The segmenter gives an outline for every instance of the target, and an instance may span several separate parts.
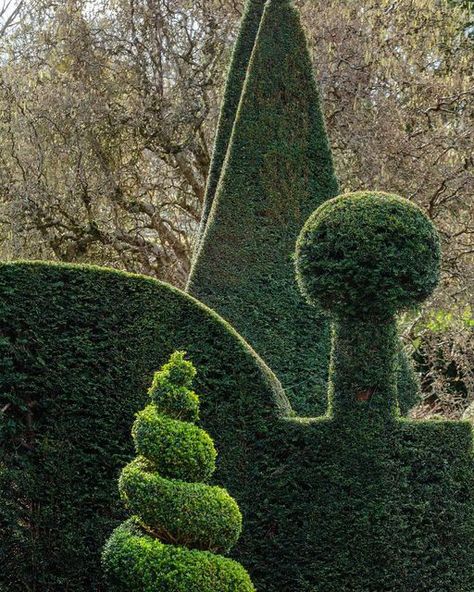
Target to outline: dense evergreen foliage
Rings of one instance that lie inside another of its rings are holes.
[[[352,278],[360,279],[357,263],[384,273],[379,278],[389,294],[367,284],[366,314],[350,299],[352,310],[337,307],[334,322],[333,373],[329,388],[332,416],[313,419],[295,418],[276,378],[224,320],[189,296],[152,280],[94,268],[35,264],[1,265],[0,270],[1,423],[0,506],[0,587],[12,592],[28,589],[77,592],[102,591],[98,553],[106,537],[123,517],[113,483],[119,469],[133,457],[127,433],[134,414],[144,403],[143,391],[153,372],[176,349],[187,349],[200,368],[197,389],[205,393],[202,422],[216,442],[220,455],[214,480],[234,493],[244,516],[244,532],[234,554],[250,572],[257,588],[269,592],[337,592],[341,590],[381,592],[471,592],[474,573],[471,550],[474,539],[473,514],[472,435],[468,424],[442,421],[413,423],[396,417],[395,332],[392,320],[380,317],[384,302],[407,304],[417,262],[430,229],[415,210],[400,205],[400,199],[377,195],[378,205],[368,195],[366,218],[351,206],[345,210],[341,245],[319,274],[326,288],[343,299],[325,304],[313,282],[317,270],[310,266],[321,256],[310,236],[320,230],[318,211],[301,239],[299,261],[306,290],[329,311],[353,297],[332,282],[349,270]],[[296,237],[309,211],[335,194],[337,187],[303,35],[296,12],[288,0],[271,0],[267,5],[244,90],[225,167],[189,288],[236,325],[285,381],[286,389],[301,411],[324,412],[330,337],[327,319],[307,306],[293,287],[292,254]],[[153,555],[155,542],[142,537],[142,524],[132,520],[116,532],[122,542],[137,541]],[[139,436],[144,457],[166,449],[167,440],[148,442]],[[362,228],[384,238],[378,258]],[[354,257],[353,233],[359,237],[367,261]],[[188,464],[185,471],[195,479],[204,478],[202,467]],[[142,413],[143,424],[160,421],[152,409]],[[410,234],[410,215],[423,233],[417,238]],[[130,467],[130,479],[143,476],[142,466]],[[180,398],[168,402],[167,414],[172,416]],[[330,207],[325,220],[334,222],[337,211]],[[407,406],[399,380],[398,399]],[[162,471],[171,466],[164,454]],[[420,297],[427,277],[421,274]]]
[[[250,63],[225,164],[209,218],[192,270],[188,290],[223,316],[242,334],[279,377],[296,411],[303,415],[325,414],[330,340],[328,323],[324,315],[304,302],[294,280],[292,256],[296,239],[305,220],[318,205],[337,194],[338,188],[311,63],[298,13],[291,0],[270,0],[266,6]],[[418,400],[418,384],[406,356],[400,352],[400,401],[404,413]],[[229,84],[233,106],[241,69],[240,64],[231,70]],[[222,129],[215,148],[215,161],[221,163],[225,133]],[[228,96],[224,102],[222,120],[228,130],[231,110]],[[254,24],[258,11],[255,5],[248,17]],[[216,182],[213,169],[208,192]],[[241,37],[246,40],[251,38],[246,28]]]
[[[321,314],[309,308],[301,298],[294,280],[292,254],[297,235],[309,213],[324,200],[337,194],[337,185],[318,95],[305,38],[297,11],[290,0],[271,0],[266,5],[248,71],[224,168],[188,286],[189,291],[222,315],[243,335],[280,377],[297,411],[310,414],[325,412],[323,403],[326,381],[329,337],[327,324]],[[309,366],[318,368],[312,376],[304,373]],[[313,327],[318,327],[319,339],[314,339]]]
[[[254,553],[249,544],[252,528],[250,489],[267,487],[258,471],[261,441],[280,413],[290,411],[277,379],[223,319],[187,295],[167,285],[148,278],[98,268],[35,263],[0,264],[1,423],[0,502],[0,589],[15,592],[36,588],[44,592],[86,592],[103,590],[100,550],[109,534],[124,518],[115,483],[120,469],[134,456],[129,435],[134,415],[146,402],[146,388],[155,372],[174,350],[186,349],[200,371],[196,379],[196,390],[203,393],[202,422],[216,442],[220,458],[214,481],[225,486],[237,497],[246,523],[241,546],[245,556]],[[167,441],[154,441],[152,451],[141,437],[144,454],[152,454]],[[197,466],[188,463],[186,469],[193,478],[204,477]],[[182,402],[178,399],[169,401],[169,414]]]
[[[379,192],[348,194],[324,203],[309,219],[299,237],[297,251],[297,264],[300,286],[309,301],[331,314],[340,317],[392,318],[400,310],[415,306],[427,298],[438,284],[440,251],[439,238],[433,225],[417,206],[397,196]]]
[[[117,592],[155,592],[159,590],[178,592],[252,592],[253,587],[245,570],[236,562],[213,553],[226,552],[236,543],[241,531],[242,518],[237,504],[223,488],[204,484],[215,470],[216,450],[208,434],[193,423],[199,419],[199,398],[191,388],[196,372],[192,363],[184,359],[184,352],[175,352],[154,378],[153,385],[149,392],[152,402],[138,414],[132,432],[137,456],[122,472],[119,483],[121,498],[134,516],[116,529],[104,548],[103,563],[110,590]]]
[[[306,421],[289,419],[287,437],[291,443],[287,479],[294,484],[293,495],[307,498],[302,515],[310,527],[303,543],[297,542],[290,551],[298,568],[280,572],[280,589],[289,590],[298,578],[305,582],[298,589],[322,592],[360,591],[436,592],[474,590],[474,558],[471,545],[474,538],[474,517],[472,433],[467,423],[439,421],[413,423],[399,418],[397,406],[395,313],[421,302],[434,289],[439,271],[440,250],[436,231],[420,209],[397,197],[376,192],[338,197],[318,209],[305,226],[298,243],[297,262],[299,281],[307,297],[332,315],[333,339],[330,381],[331,416],[327,418]],[[284,539],[296,541],[302,518],[293,526],[285,521]],[[282,493],[277,486],[272,502]],[[283,535],[276,546],[283,548]]]
[[[261,20],[266,0],[248,0],[237,40],[234,48],[227,79],[218,125],[208,177],[201,221],[197,244],[199,244],[205,229],[222,171],[243,88],[248,66]]]
[[[201,368],[195,384],[203,394],[203,424],[216,441],[220,459],[214,480],[234,493],[244,517],[244,530],[234,556],[248,569],[257,588],[271,592],[338,592],[342,589],[399,592],[470,592],[473,579],[472,545],[474,540],[472,434],[468,423],[436,421],[415,423],[395,417],[394,326],[368,306],[368,316],[342,315],[335,328],[334,371],[330,389],[333,417],[295,419],[276,379],[230,327],[212,312],[183,293],[152,280],[94,268],[38,264],[15,264],[0,266],[2,361],[2,421],[1,522],[2,586],[13,592],[36,586],[47,592],[67,588],[74,592],[104,589],[100,581],[99,551],[105,539],[122,517],[113,483],[119,469],[132,458],[128,434],[134,413],[144,405],[143,389],[155,370],[175,349],[186,348]],[[399,200],[394,200],[394,222],[384,235],[388,243],[381,251],[384,267],[372,263],[383,274],[395,269],[409,290],[417,263],[403,254],[404,268],[397,266],[394,245],[411,225],[397,222]],[[140,438],[143,453],[152,454],[167,441]],[[140,532],[136,522],[129,522],[120,534],[128,540]],[[355,213],[345,217],[355,230],[362,225]],[[167,413],[174,414],[180,394],[167,402]],[[143,413],[143,424],[156,421],[153,411]],[[386,212],[370,218],[387,226]],[[190,475],[204,476],[197,466],[190,465]],[[311,276],[306,275],[307,289],[314,295]],[[346,260],[348,254],[342,251],[332,261]],[[376,203],[385,208],[385,197],[378,195]],[[378,303],[382,297],[378,290],[372,299]],[[360,262],[351,250],[350,262]],[[307,226],[308,249],[312,230]],[[163,471],[169,460],[163,455]]]

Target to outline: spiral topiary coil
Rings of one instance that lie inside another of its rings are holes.
[[[196,372],[191,362],[184,360],[184,352],[175,352],[154,378],[150,391],[151,403],[138,414],[132,430],[137,456],[122,472],[119,482],[120,495],[133,516],[115,530],[103,550],[103,564],[110,589],[116,592],[252,592],[254,588],[247,573],[241,565],[234,561],[213,553],[226,552],[236,543],[241,531],[242,519],[236,502],[223,488],[205,484],[215,470],[216,451],[212,440],[206,432],[193,424],[199,419],[199,397],[190,389]]]

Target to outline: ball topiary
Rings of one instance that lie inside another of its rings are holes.
[[[213,442],[207,433],[193,423],[199,419],[199,398],[191,389],[195,371],[192,363],[184,359],[184,352],[175,352],[154,378],[149,394],[152,402],[142,411],[138,413],[132,429],[132,434],[138,456],[122,472],[119,482],[120,495],[133,516],[113,532],[104,549],[103,564],[111,590],[118,592],[166,592],[252,592],[253,587],[248,574],[239,563],[213,553],[229,551],[240,535],[242,519],[238,506],[225,489],[205,484],[215,469],[216,451]]]
[[[332,379],[329,394],[332,414],[345,410],[351,412],[370,402],[370,408],[385,417],[391,417],[397,406],[397,384],[395,371],[397,359],[397,334],[394,316],[397,312],[420,303],[434,290],[439,278],[440,254],[439,237],[432,223],[419,208],[403,198],[380,192],[365,192],[343,195],[328,201],[317,209],[305,224],[297,243],[296,264],[299,285],[309,302],[321,307],[333,317]]]
[[[343,195],[332,199],[316,210],[306,223],[297,244],[297,270],[300,287],[310,302],[337,316],[390,317],[400,310],[412,307],[421,302],[433,291],[439,280],[440,247],[438,235],[432,223],[417,206],[400,197],[380,192],[362,192]]]

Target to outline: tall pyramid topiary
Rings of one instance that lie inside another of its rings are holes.
[[[298,411],[316,414],[324,411],[329,335],[326,320],[302,300],[294,281],[292,254],[297,235],[308,215],[323,201],[337,194],[338,187],[305,37],[297,11],[290,0],[271,0],[266,5],[248,71],[225,163],[201,244],[194,263],[188,287],[189,291],[228,319],[268,363],[281,379]],[[308,376],[305,371],[308,367],[315,368],[314,361],[321,371]],[[315,341],[313,331],[315,327],[320,338]],[[305,383],[301,385],[301,376],[305,376]]]
[[[206,189],[200,227],[197,244],[199,244],[205,229],[223,167],[244,84],[248,66],[261,20],[266,0],[248,0],[242,20],[239,33],[234,48],[230,65],[220,114]]]
[[[227,552],[236,543],[241,531],[242,518],[237,504],[223,488],[205,484],[215,470],[216,451],[210,436],[195,424],[199,417],[199,398],[190,388],[196,372],[192,363],[184,359],[184,352],[175,352],[154,378],[150,391],[151,403],[138,414],[132,430],[137,456],[122,472],[119,482],[120,495],[133,516],[115,530],[104,549],[103,562],[110,590],[117,592],[252,592],[254,588],[247,573],[239,563],[214,553]]]
[[[201,235],[187,290],[220,313],[242,334],[276,373],[296,411],[303,415],[319,415],[326,411],[326,392],[330,345],[329,326],[325,315],[304,303],[294,281],[292,255],[297,236],[308,215],[320,204],[339,193],[311,61],[298,12],[290,0],[269,0],[266,5],[253,51],[218,187],[214,197],[219,168],[222,162],[243,64],[262,3],[250,3],[236,55],[235,64],[231,71],[210,176]],[[412,368],[404,352],[399,353],[399,397],[401,409],[404,413],[418,401],[419,388]]]

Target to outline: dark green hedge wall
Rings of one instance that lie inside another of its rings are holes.
[[[395,313],[420,302],[431,293],[439,277],[440,243],[435,229],[419,208],[396,196],[367,192],[342,196],[325,203],[308,220],[298,241],[296,262],[300,284],[307,298],[332,315],[333,339],[329,393],[331,417],[309,420],[289,419],[282,435],[289,444],[279,450],[280,458],[273,460],[276,479],[267,503],[288,509],[273,527],[274,537],[267,567],[273,578],[266,590],[304,590],[308,592],[416,592],[474,591],[474,467],[472,431],[467,423],[438,421],[416,423],[399,418],[397,403],[397,339]],[[291,506],[291,498],[301,500],[297,512]],[[278,559],[285,553],[285,565]],[[283,474],[276,472],[285,463]]]
[[[153,373],[174,349],[186,349],[199,369],[195,389],[203,394],[202,423],[215,440],[219,455],[215,482],[224,485],[239,503],[245,528],[234,555],[248,570],[257,589],[272,592],[339,592],[344,589],[356,592],[467,592],[471,591],[473,534],[472,521],[472,440],[469,425],[455,422],[414,423],[395,419],[369,428],[363,415],[349,424],[328,419],[283,419],[292,413],[277,382],[236,334],[213,313],[182,293],[150,279],[94,268],[25,263],[0,266],[1,415],[0,528],[0,589],[12,592],[27,590],[46,592],[104,592],[99,564],[101,548],[112,529],[123,519],[115,485],[121,468],[133,456],[129,434],[134,415],[145,403],[144,393]]]
[[[281,381],[294,408],[301,416],[325,414],[328,364],[330,347],[329,325],[325,316],[304,302],[295,283],[292,256],[296,239],[306,218],[318,205],[339,192],[324,123],[317,86],[312,73],[312,66],[298,12],[290,0],[271,0],[266,5],[248,71],[225,163],[209,216],[192,268],[188,291],[227,319],[269,365]],[[235,63],[231,71],[221,119],[223,128],[219,131],[213,161],[222,163],[225,140],[229,133],[229,121],[234,110],[236,93],[241,84],[242,68],[261,8],[261,3],[250,3]],[[417,379],[405,354],[400,353],[400,402],[404,413],[417,402],[419,394]],[[207,193],[212,192],[216,184],[217,170],[213,166]]]
[[[435,288],[439,275],[439,240],[433,225],[417,206],[396,196],[370,192],[342,196],[325,203],[308,220],[298,240],[297,259],[298,280],[307,298],[331,314],[333,329],[330,381],[330,418],[311,420],[288,419],[289,454],[285,458],[287,468],[283,486],[277,483],[269,501],[290,509],[286,521],[278,528],[273,557],[279,557],[291,540],[284,571],[279,569],[279,562],[270,560],[269,570],[278,570],[280,589],[290,590],[296,580],[301,590],[324,592],[448,592],[474,591],[474,466],[472,431],[466,422],[412,422],[398,418],[396,373],[397,341],[395,314],[424,300]],[[298,513],[293,515],[288,494],[290,482],[293,487],[292,495],[303,501]]]
[[[134,415],[143,406],[153,373],[175,349],[186,349],[199,369],[195,390],[204,393],[202,415],[220,453],[216,479],[229,485],[230,492],[245,503],[245,489],[259,480],[253,461],[256,451],[254,443],[266,431],[266,422],[277,416],[279,403],[285,409],[285,398],[277,381],[236,333],[214,313],[184,293],[151,279],[96,268],[28,263],[0,265],[0,468],[0,589],[12,592],[28,590],[82,592],[101,590],[100,550],[111,530],[123,518],[116,487],[119,470],[131,458],[132,448],[129,434]]]
[[[350,423],[326,419],[290,420],[279,436],[290,444],[280,447],[270,459],[275,476],[264,505],[268,511],[265,567],[257,566],[259,578],[249,569],[258,589],[270,592],[457,592],[472,592],[474,588],[473,458],[472,431],[467,423],[442,421],[418,422],[390,419],[378,422],[358,413]],[[279,507],[278,516],[271,510]]]

